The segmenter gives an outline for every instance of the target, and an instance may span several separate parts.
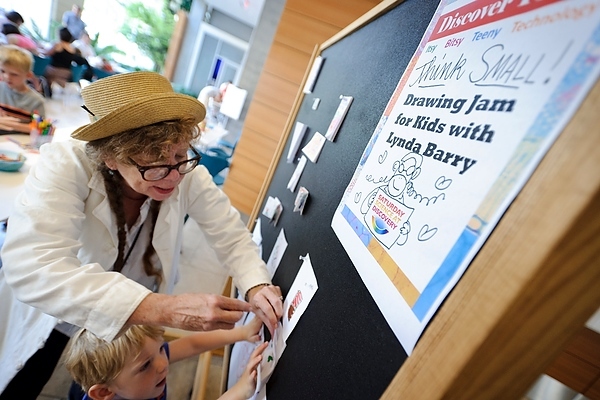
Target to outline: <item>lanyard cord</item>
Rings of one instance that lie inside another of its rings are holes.
[[[143,223],[138,230],[134,239],[123,261],[123,266],[124,268],[130,255],[139,237],[143,227]]]

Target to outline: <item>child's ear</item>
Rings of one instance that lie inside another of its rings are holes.
[[[107,385],[103,384],[96,384],[89,388],[87,395],[94,400],[111,400],[115,397],[115,393],[111,391]]]
[[[35,76],[32,71],[29,71],[27,74],[26,79],[28,80],[32,80]]]

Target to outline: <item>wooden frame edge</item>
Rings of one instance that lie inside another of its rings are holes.
[[[413,353],[401,367],[381,399],[395,399],[400,392],[404,398],[521,398],[555,358],[600,306],[600,214],[600,174],[600,135],[589,135],[598,123],[597,109],[600,102],[600,82],[597,82],[494,230],[420,339]],[[564,219],[556,220],[556,210],[565,210]]]
[[[312,66],[317,56],[321,54],[321,50],[319,45],[315,45],[310,60],[295,98],[293,107],[289,114],[282,134],[270,164],[268,171],[249,218],[247,225],[248,229],[252,230],[260,211],[260,207],[263,202],[282,154],[297,116],[304,94],[303,90],[306,83]]]
[[[405,1],[406,0],[385,0],[376,6],[351,23],[339,32],[321,44],[321,51],[329,47],[372,21],[396,6]]]

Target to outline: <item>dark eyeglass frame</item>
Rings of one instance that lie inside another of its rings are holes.
[[[190,146],[190,150],[194,153],[194,157],[190,158],[180,162],[174,165],[167,165],[145,166],[141,166],[132,159],[130,157],[129,159],[139,171],[143,179],[150,182],[157,181],[163,179],[169,175],[172,170],[177,170],[178,174],[184,175],[194,170],[197,166],[199,162],[202,157],[200,153],[192,146]],[[155,179],[147,179],[144,174],[151,169],[166,168],[166,173],[162,177]],[[196,162],[188,171],[182,172],[178,169],[183,165],[190,163],[191,162]]]

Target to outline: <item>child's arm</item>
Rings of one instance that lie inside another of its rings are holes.
[[[50,49],[43,53],[47,56],[51,56],[53,55],[61,49],[63,47],[59,44],[61,43],[55,43]]]
[[[257,368],[262,359],[262,354],[268,345],[268,342],[264,342],[254,350],[243,374],[233,387],[222,395],[218,400],[245,400],[253,396],[256,389],[257,372]]]
[[[13,131],[16,133],[30,133],[30,126],[28,122],[22,122],[17,118],[6,116],[0,116],[0,128],[7,131]]]
[[[203,332],[199,332],[174,340],[169,343],[170,357],[170,363],[178,361],[207,351],[219,348],[238,341],[243,341],[256,342],[260,339],[259,332],[262,326],[262,321],[256,317],[246,325],[234,328],[230,330],[218,330]]]

